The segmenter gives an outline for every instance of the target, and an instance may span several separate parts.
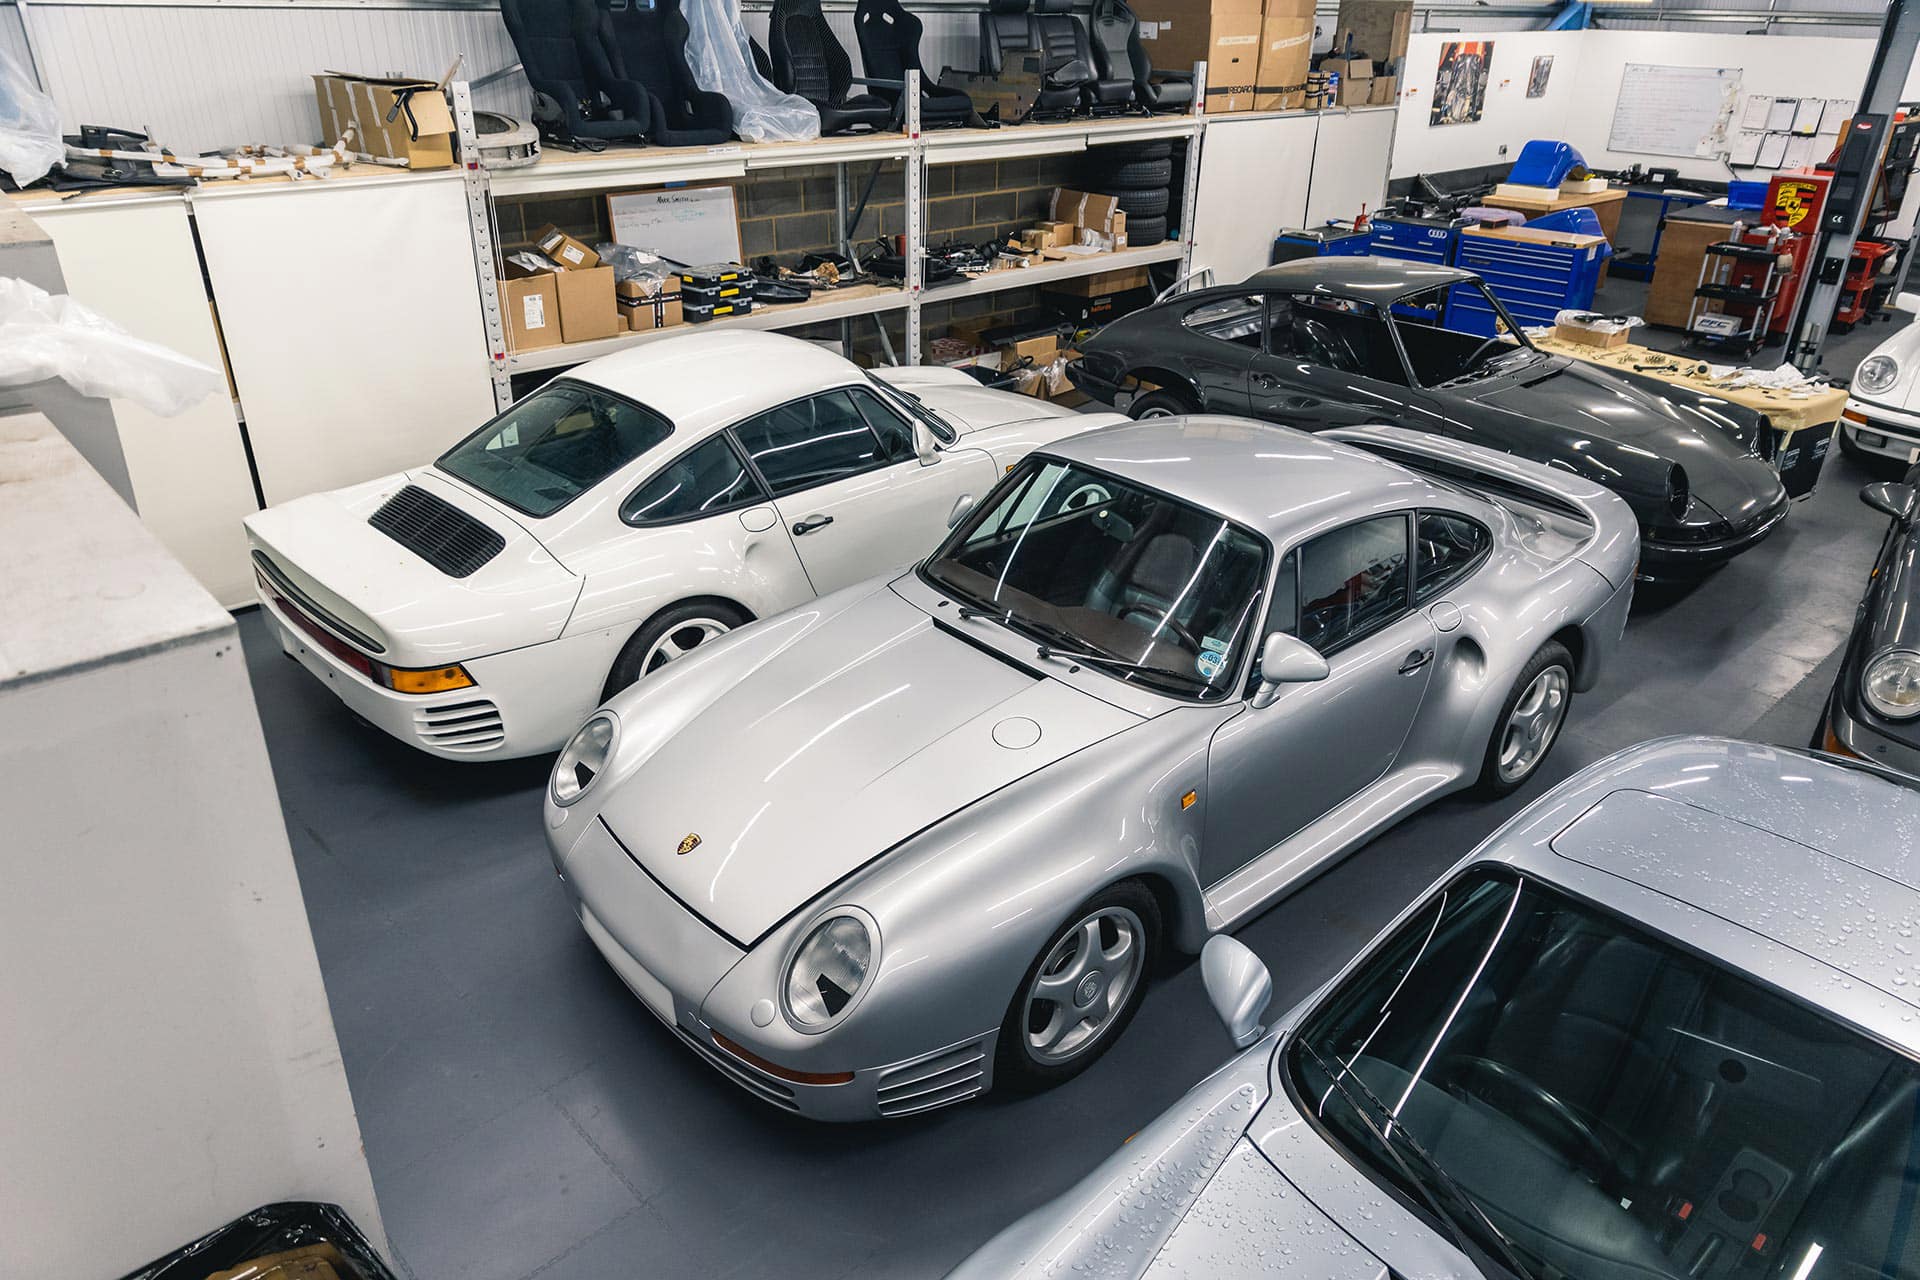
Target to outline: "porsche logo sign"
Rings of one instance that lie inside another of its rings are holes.
[[[677,849],[677,853],[682,856],[689,854],[700,845],[702,841],[700,835],[696,833],[689,833],[680,842]]]

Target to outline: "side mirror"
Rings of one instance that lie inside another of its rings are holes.
[[[1236,1048],[1245,1048],[1254,1043],[1265,1031],[1263,1020],[1273,997],[1270,971],[1248,947],[1230,936],[1219,934],[1209,939],[1202,949],[1201,962],[1203,982],[1215,1012],[1225,1027]]]
[[[1903,292],[1897,295],[1894,305],[1897,310],[1910,314],[1920,315],[1920,294],[1909,292]]]
[[[1915,514],[1917,502],[1920,498],[1913,486],[1904,483],[1878,482],[1864,487],[1861,491],[1861,499],[1866,505],[1903,523],[1910,521]]]
[[[975,503],[972,494],[962,494],[955,502],[947,518],[947,526],[950,530],[958,526],[970,513],[974,507]]]
[[[932,465],[939,461],[939,443],[929,428],[923,423],[916,421],[913,425],[913,433],[915,452],[922,466]]]
[[[1304,641],[1285,633],[1275,631],[1264,640],[1260,655],[1260,681],[1250,702],[1256,709],[1270,705],[1285,684],[1318,682],[1328,677],[1329,667],[1324,657]]]

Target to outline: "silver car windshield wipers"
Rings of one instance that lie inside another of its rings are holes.
[[[1380,1145],[1447,1228],[1463,1251],[1475,1253],[1467,1238],[1484,1236],[1499,1253],[1499,1260],[1522,1280],[1537,1280],[1514,1247],[1475,1198],[1448,1173],[1355,1071],[1344,1069],[1337,1071],[1303,1038],[1295,1041],[1327,1077],[1332,1089],[1347,1103],[1368,1134]],[[1481,1230],[1470,1230],[1459,1213],[1447,1210],[1436,1193],[1436,1188],[1466,1212]],[[1343,1080],[1350,1079],[1372,1106],[1373,1115]],[[1418,1164],[1427,1177],[1418,1176],[1408,1163]],[[1384,1119],[1384,1128],[1375,1118]]]
[[[981,618],[996,621],[1008,626],[1026,629],[1036,636],[1037,655],[1042,659],[1056,658],[1072,662],[1084,662],[1116,669],[1169,677],[1191,685],[1210,687],[1204,681],[1168,667],[1138,662],[1073,646],[1083,642],[1063,628],[1017,613],[1010,608],[997,611],[974,606],[961,606],[957,616],[962,620]]]

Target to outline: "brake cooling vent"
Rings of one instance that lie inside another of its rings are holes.
[[[417,486],[410,485],[397,492],[368,519],[371,526],[390,537],[451,577],[466,578],[495,557],[506,545],[503,536],[456,507]]]

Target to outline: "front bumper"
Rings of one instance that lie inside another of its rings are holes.
[[[1837,687],[1829,701],[1821,741],[1813,744],[1836,754],[1846,754],[1894,769],[1920,778],[1920,749],[1892,737],[1853,718],[1843,706],[1840,693]]]
[[[776,1063],[783,1047],[769,1042],[752,1023],[717,1025],[707,1005],[711,992],[746,954],[713,931],[639,866],[597,818],[556,860],[582,926],[599,953],[643,1005],[714,1069],[752,1095],[777,1108],[817,1121],[844,1122],[908,1116],[964,1101],[989,1089],[998,1028],[901,1061],[829,1072],[812,1063],[804,1074],[848,1076],[830,1083],[805,1082]],[[775,1026],[780,1015],[767,1006]]]
[[[1786,519],[1791,509],[1791,501],[1783,491],[1777,505],[1747,527],[1726,538],[1700,543],[1665,541],[1642,532],[1639,578],[1646,581],[1684,580],[1697,577],[1723,565],[1760,542]]]
[[[1848,440],[1859,450],[1911,464],[1920,460],[1920,414],[1850,397],[1846,403],[1840,425]]]

